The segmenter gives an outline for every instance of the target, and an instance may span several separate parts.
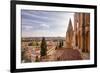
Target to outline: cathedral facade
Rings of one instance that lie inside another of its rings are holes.
[[[74,18],[74,48],[80,49],[82,52],[90,52],[90,14],[88,13],[75,13]]]

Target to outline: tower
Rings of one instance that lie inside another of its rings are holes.
[[[73,48],[73,28],[72,23],[70,18],[69,22],[68,27],[66,34],[66,48],[70,48],[68,49]]]

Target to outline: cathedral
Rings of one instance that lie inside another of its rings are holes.
[[[66,33],[66,48],[78,49],[82,51],[83,52],[90,52],[90,14],[88,13],[75,13],[74,16],[74,26],[72,26],[71,18],[68,25],[68,29]]]
[[[65,39],[66,37],[65,42],[65,47],[59,48],[55,50],[55,54],[54,56],[56,61],[58,61],[63,60],[61,61],[66,60],[78,60],[89,59],[90,57],[90,14],[88,13],[74,13],[74,20],[72,21],[73,20],[69,19],[68,27],[67,28],[66,35]],[[73,22],[73,24],[71,23]]]

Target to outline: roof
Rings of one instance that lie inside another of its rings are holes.
[[[69,22],[67,32],[73,31],[73,28],[72,23],[70,18]]]

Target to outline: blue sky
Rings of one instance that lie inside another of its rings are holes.
[[[74,17],[74,13],[62,11],[55,11],[57,12],[53,11],[46,11],[32,10],[21,10],[21,22],[22,28],[21,26],[22,30],[22,37],[65,37],[67,29],[68,23],[69,23],[69,19],[71,19],[73,25],[74,21],[73,23],[74,20],[73,15]]]

